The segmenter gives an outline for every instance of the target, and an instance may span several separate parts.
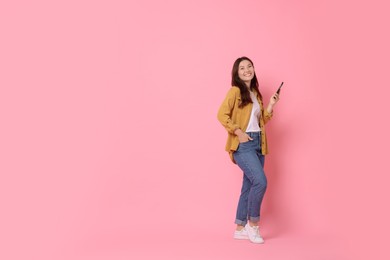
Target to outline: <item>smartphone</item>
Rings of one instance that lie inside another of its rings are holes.
[[[284,82],[282,82],[276,93],[279,94],[281,89],[281,87],[282,87]]]

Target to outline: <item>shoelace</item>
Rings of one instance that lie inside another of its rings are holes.
[[[254,227],[250,227],[252,228],[254,232],[256,237],[260,237],[259,231],[259,227],[257,226],[252,226]]]

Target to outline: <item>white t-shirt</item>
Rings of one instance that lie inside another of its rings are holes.
[[[252,92],[250,92],[251,99],[253,103],[251,114],[247,129],[246,128],[246,132],[257,132],[261,131],[261,130],[259,126],[259,119],[261,108],[260,110],[260,105],[257,99],[255,94]]]

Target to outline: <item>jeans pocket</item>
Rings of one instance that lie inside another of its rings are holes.
[[[240,142],[238,146],[236,151],[242,150],[242,149],[248,145],[251,141],[252,140],[249,140],[245,142]]]

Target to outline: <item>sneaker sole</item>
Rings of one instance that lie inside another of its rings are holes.
[[[236,239],[241,240],[249,240],[249,237],[247,236],[235,236],[232,238]]]
[[[253,241],[249,239],[252,243],[259,244],[264,244],[264,240],[260,241]]]

